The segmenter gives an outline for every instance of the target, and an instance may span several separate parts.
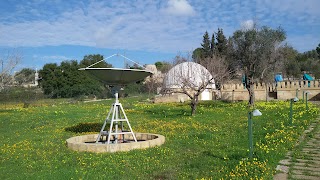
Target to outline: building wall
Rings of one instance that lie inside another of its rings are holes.
[[[245,101],[249,100],[249,96],[248,91],[243,85],[244,84],[225,84],[227,85],[223,85],[221,89],[221,98],[222,100],[233,101]],[[255,99],[258,100],[265,100],[268,92],[266,88],[265,84],[258,83],[257,85],[256,83],[254,94],[255,92]]]
[[[298,92],[298,99],[302,99],[303,92],[309,92],[312,94],[308,94],[308,100],[320,100],[320,91],[319,80],[313,81],[294,81],[278,82],[277,84],[273,84],[257,83],[255,86],[255,100],[264,100],[274,98],[274,99],[285,100],[290,99],[295,97]],[[221,96],[222,100],[233,101],[238,101],[245,100],[245,101],[249,99],[248,91],[244,87],[242,84],[224,84],[221,89]]]
[[[190,100],[190,98],[186,95],[182,93],[169,93],[171,94],[159,95],[155,96],[155,98],[154,102],[156,103],[160,103],[177,102],[184,102]],[[215,94],[212,89],[207,89],[209,94],[207,95],[203,95],[203,93],[198,96],[199,100],[203,100],[208,98],[209,100],[213,100],[215,95],[213,94]]]
[[[314,81],[293,81],[279,82],[276,84],[271,84],[259,83],[255,84],[255,100],[261,101],[274,99],[283,100],[287,100],[293,98],[297,96],[299,99],[303,99],[302,93],[309,92],[308,96],[308,100],[320,101],[320,84],[318,79]],[[222,100],[231,101],[249,101],[249,96],[248,92],[246,88],[244,88],[243,84],[226,84],[221,87],[220,94]],[[155,97],[155,103],[162,102],[183,102],[191,99],[184,94],[174,93],[174,94],[158,96]],[[217,95],[217,90],[210,90],[210,100],[216,99]],[[202,99],[201,94],[198,99],[200,100]]]

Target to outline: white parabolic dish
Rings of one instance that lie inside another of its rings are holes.
[[[125,85],[130,83],[137,82],[143,80],[148,76],[152,75],[153,73],[149,71],[145,70],[136,69],[132,69],[112,68],[82,68],[78,70],[84,70],[95,77],[96,78],[101,81],[108,85]]]

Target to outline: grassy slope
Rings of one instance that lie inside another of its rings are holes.
[[[149,149],[110,154],[81,153],[72,151],[66,148],[65,143],[66,139],[80,134],[73,132],[65,131],[65,128],[86,122],[101,123],[107,114],[111,101],[88,103],[47,105],[43,102],[36,107],[22,108],[22,105],[6,105],[6,109],[0,107],[0,132],[1,136],[0,149],[0,179],[112,179],[180,179],[185,178],[194,179],[198,178],[229,179],[235,179],[258,178],[271,179],[276,164],[293,145],[301,132],[318,113],[318,108],[309,105],[310,110],[306,111],[303,103],[296,103],[294,107],[294,127],[288,127],[289,102],[281,102],[257,103],[257,108],[261,110],[264,116],[254,118],[254,158],[251,162],[245,158],[248,156],[247,111],[245,103],[236,103],[232,104],[217,102],[208,102],[200,104],[197,115],[193,117],[189,116],[190,107],[186,104],[150,104],[136,101],[136,99],[121,100],[134,131],[139,132],[146,132],[162,134],[166,137],[166,142],[163,146]],[[83,134],[94,133],[92,132],[84,132]]]

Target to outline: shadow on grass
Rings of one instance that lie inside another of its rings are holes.
[[[153,175],[153,179],[158,180],[172,179],[176,179],[176,171],[175,173],[174,169],[168,169],[170,170],[166,170],[158,172]]]
[[[65,128],[66,131],[75,132],[75,133],[90,132],[98,132],[100,131],[103,124],[101,123],[80,123],[77,125]]]

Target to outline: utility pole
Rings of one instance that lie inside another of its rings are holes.
[[[3,74],[4,76],[3,71],[4,61],[2,59],[1,61],[2,66],[1,71],[1,85],[3,82],[3,77],[4,79]]]

